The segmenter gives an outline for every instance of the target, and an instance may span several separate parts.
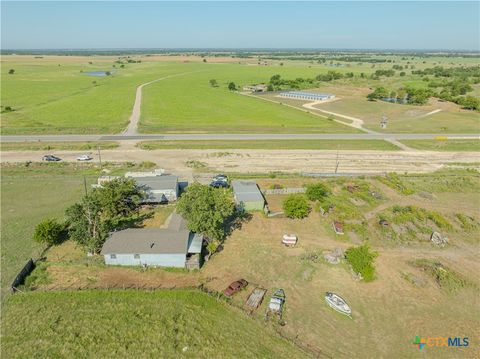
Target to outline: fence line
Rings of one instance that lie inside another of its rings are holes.
[[[266,189],[261,192],[265,195],[284,194],[285,194],[305,193],[307,188],[302,187],[303,188],[288,188],[270,189]]]

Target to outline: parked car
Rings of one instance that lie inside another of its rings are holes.
[[[229,186],[228,182],[224,181],[221,181],[215,180],[210,183],[211,188],[212,187],[217,188],[228,188]]]
[[[93,159],[90,155],[86,154],[85,154],[83,155],[82,155],[78,157],[77,156],[77,161],[89,161]]]
[[[244,288],[248,285],[248,282],[245,280],[244,279],[240,279],[230,284],[229,287],[224,290],[223,294],[228,297],[230,297]]]
[[[226,175],[222,174],[220,174],[216,175],[213,179],[213,181],[221,181],[228,182],[228,177]]]
[[[61,161],[61,158],[58,157],[53,155],[45,155],[42,157],[42,161]]]

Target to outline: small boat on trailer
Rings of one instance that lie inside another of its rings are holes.
[[[351,316],[351,309],[344,299],[336,294],[330,292],[326,292],[325,299],[328,305],[335,310],[339,312],[348,316]]]

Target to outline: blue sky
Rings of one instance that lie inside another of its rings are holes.
[[[428,49],[479,50],[479,2],[434,1],[422,2],[415,1],[401,2],[380,1],[374,2],[355,1],[319,2],[198,2],[133,2],[127,1],[85,2],[2,1],[1,49],[47,49],[104,48],[313,48],[364,49]]]

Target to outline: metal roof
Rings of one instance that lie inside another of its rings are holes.
[[[240,202],[265,201],[255,181],[247,181],[235,180],[237,181],[232,181],[232,185],[236,201]]]
[[[200,253],[202,247],[203,235],[193,233],[188,230],[186,220],[181,216],[175,212],[171,215],[169,224],[167,228],[133,228],[115,232],[112,232],[104,244],[102,248],[101,254],[153,254]]]
[[[173,175],[165,175],[161,176],[141,177],[134,178],[138,185],[144,187],[148,190],[177,190],[178,182],[178,177]]]
[[[190,232],[188,230],[178,231],[167,229],[147,228],[149,229],[128,229],[111,233],[109,237],[103,246],[101,254],[164,254],[187,253],[187,246]]]

